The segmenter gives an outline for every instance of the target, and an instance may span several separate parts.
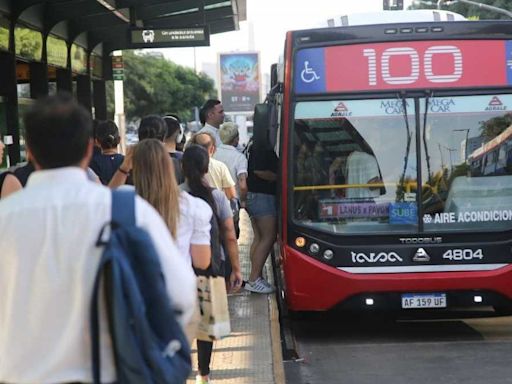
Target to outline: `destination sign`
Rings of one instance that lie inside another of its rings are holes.
[[[512,40],[435,40],[433,41],[415,41],[384,43],[360,44],[304,49],[297,52],[295,59],[295,69],[294,80],[295,92],[300,94],[403,89],[508,86],[512,85]]]
[[[198,26],[196,27],[170,28],[138,28],[130,29],[130,41],[133,46],[142,48],[163,47],[178,47],[201,46],[209,46],[209,32],[205,26]]]

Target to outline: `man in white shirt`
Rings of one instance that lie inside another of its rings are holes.
[[[199,132],[200,133],[206,132],[211,134],[215,139],[215,144],[217,148],[222,144],[219,134],[219,130],[220,126],[224,121],[225,115],[223,107],[220,101],[215,99],[208,99],[203,105],[200,110],[200,120],[203,127]]]
[[[29,178],[25,189],[11,195],[0,203],[0,383],[92,383],[89,315],[93,284],[102,250],[96,243],[100,230],[111,218],[111,192],[107,187],[88,181],[85,171],[93,150],[91,119],[88,112],[66,96],[58,95],[38,101],[25,117],[27,150],[34,162],[36,170]],[[176,309],[182,312],[179,321],[183,325],[191,319],[196,299],[195,277],[189,263],[180,256],[166,226],[156,211],[145,201],[137,197],[135,209],[137,225],[149,233],[158,252],[169,295]],[[102,383],[111,383],[117,381],[105,310],[100,309]]]
[[[380,196],[382,180],[376,158],[368,153],[359,151],[354,151],[348,156],[346,166],[347,184],[352,185],[362,185],[377,184],[377,187],[369,187],[347,188],[346,194],[347,198],[374,198]]]
[[[237,197],[234,181],[227,166],[222,162],[213,158],[214,153],[216,152],[215,139],[210,133],[204,132],[200,132],[192,137],[190,143],[193,144],[199,145],[207,150],[210,158],[209,163],[208,172],[205,176],[211,187],[224,191],[229,201]]]
[[[246,208],[246,198],[248,190],[247,184],[248,168],[248,162],[246,157],[236,149],[239,141],[239,134],[237,125],[231,122],[227,122],[222,124],[219,130],[219,135],[223,143],[217,149],[214,154],[215,159],[220,161],[227,166],[231,175],[232,179],[236,181],[236,189],[238,201],[231,201],[233,212],[233,219],[235,227],[235,231],[238,239],[240,234],[240,227],[239,222],[240,218],[239,211],[240,208]]]
[[[248,190],[246,181],[248,174],[248,162],[246,157],[236,149],[239,141],[239,135],[238,126],[230,121],[222,124],[219,130],[219,135],[223,143],[216,150],[213,157],[226,165],[232,177],[236,184],[237,195],[239,198],[241,207],[245,208],[246,195]]]

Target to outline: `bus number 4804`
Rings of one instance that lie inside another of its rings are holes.
[[[471,249],[453,249],[446,251],[443,255],[443,259],[454,260],[452,261],[469,260],[478,259],[483,260],[483,254],[482,249],[473,250]]]
[[[463,60],[461,50],[455,46],[445,45],[431,46],[424,53],[422,59],[422,63],[420,63],[420,55],[416,49],[409,47],[401,47],[389,48],[383,51],[380,60],[380,65],[381,77],[385,83],[394,85],[401,84],[412,84],[419,80],[421,69],[427,81],[434,83],[445,83],[456,82],[461,78],[463,71]],[[364,56],[368,58],[368,78],[370,86],[377,86],[377,65],[378,59],[376,49],[363,49]],[[435,74],[433,70],[433,60],[436,55],[451,55],[453,60],[452,73],[446,74]],[[398,76],[393,76],[390,63],[392,57],[403,56],[410,58],[410,70],[408,75]]]

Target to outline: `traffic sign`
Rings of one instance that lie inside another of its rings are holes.
[[[113,79],[116,80],[124,80],[124,68],[123,57],[121,56],[112,56],[112,65]]]
[[[113,79],[116,80],[124,80],[124,69],[113,69]]]
[[[134,28],[130,29],[130,33],[129,40],[134,48],[173,47],[209,46],[209,29],[205,26],[195,26],[191,27],[184,27],[178,28],[174,27],[168,28]]]

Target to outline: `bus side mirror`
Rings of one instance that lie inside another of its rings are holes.
[[[278,76],[278,65],[279,64],[275,63],[271,65],[270,77],[271,81],[271,83],[270,88],[272,89],[277,85],[279,81]]]
[[[270,103],[261,103],[256,105],[254,110],[253,127],[253,145],[256,150],[273,150],[275,146],[277,138],[277,111],[274,104]]]

